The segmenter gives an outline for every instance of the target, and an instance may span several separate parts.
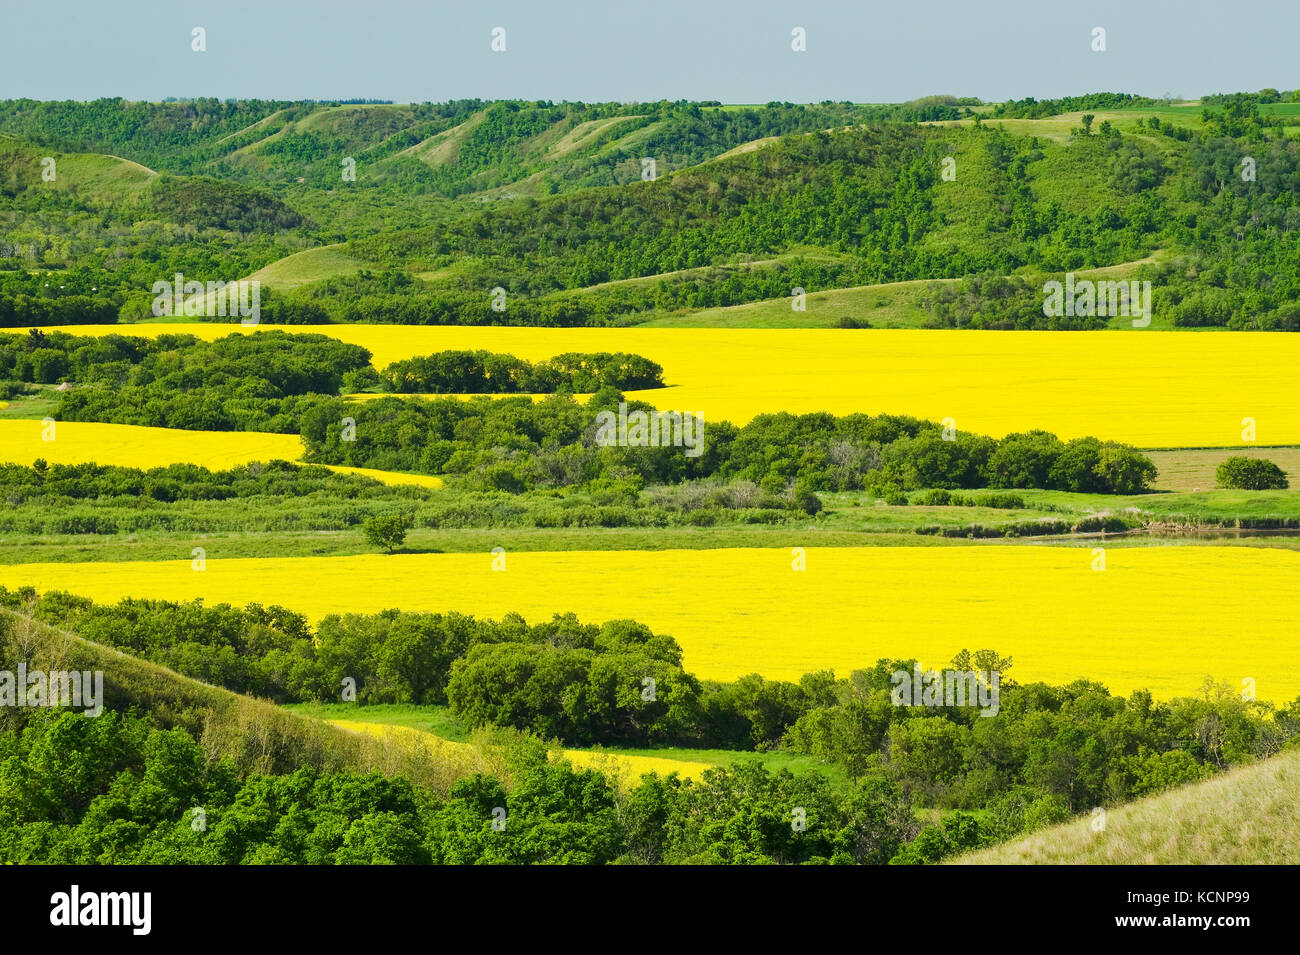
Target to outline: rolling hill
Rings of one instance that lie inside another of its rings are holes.
[[[148,316],[152,282],[178,272],[210,280],[256,276],[282,311],[269,321],[544,325],[711,324],[1061,329],[1130,327],[1113,316],[1043,316],[1043,278],[1111,270],[1154,286],[1155,328],[1299,329],[1300,150],[1290,133],[1295,105],[1249,96],[1180,104],[1093,93],[1050,103],[981,104],[949,98],[890,106],[837,104],[724,107],[712,103],[600,104],[466,100],[441,104],[191,103],[0,103],[0,189],[12,200],[0,262],[0,295],[49,295],[32,270],[83,274],[63,294],[91,294],[129,321]],[[50,154],[60,162],[57,183],[40,179],[40,159]],[[799,287],[810,295],[811,314],[786,311]],[[1251,177],[1236,175],[1244,153],[1259,170]],[[505,309],[492,307],[493,288],[506,291]]]

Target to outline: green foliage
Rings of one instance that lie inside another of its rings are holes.
[[[1267,459],[1233,455],[1216,467],[1216,481],[1221,487],[1251,490],[1285,489],[1289,486],[1288,477],[1277,464]]]
[[[756,677],[701,687],[694,710],[714,737],[729,730],[763,746],[774,742],[843,767],[854,782],[837,785],[822,773],[770,773],[754,761],[708,770],[698,782],[650,775],[627,787],[546,760],[545,746],[530,735],[484,727],[475,744],[507,754],[509,783],[477,774],[434,793],[398,779],[305,767],[278,776],[250,773],[225,757],[230,729],[201,704],[221,691],[193,683],[186,699],[160,693],[155,672],[147,686],[114,671],[108,709],[99,717],[42,708],[7,708],[0,716],[0,861],[72,863],[453,863],[496,862],[927,863],[1064,820],[1072,814],[1192,782],[1283,747],[1300,734],[1300,699],[1280,710],[1210,685],[1202,696],[1157,703],[1144,691],[1121,699],[1084,680],[1062,687],[1002,681],[999,716],[985,720],[974,707],[905,707],[891,700],[892,672],[913,669],[915,661],[883,660],[842,680],[829,673],[808,674],[796,685]],[[568,616],[531,629],[516,616],[495,624],[458,616],[385,614],[326,619],[314,636],[294,614],[251,606],[243,611],[132,601],[107,609],[67,596],[0,593],[0,603],[18,604],[143,656],[217,630],[244,646],[234,658],[254,658],[276,644],[275,673],[293,672],[318,648],[330,668],[317,676],[332,694],[339,673],[362,673],[361,690],[382,696],[405,685],[427,699],[437,686],[409,678],[441,674],[450,697],[461,693],[517,722],[596,718],[640,733],[640,720],[662,721],[691,696],[674,643],[628,621],[584,627]],[[625,678],[657,664],[671,698],[649,699]],[[1007,670],[1012,662],[988,649],[957,654],[953,667]],[[7,613],[0,639],[8,653],[23,645],[31,653],[33,632]],[[492,661],[479,690],[458,681],[483,659]],[[96,647],[62,633],[54,652]],[[921,808],[939,808],[937,824],[922,829],[915,820]],[[257,747],[278,745],[277,729],[259,725]],[[496,675],[513,671],[529,677],[491,687]],[[113,706],[134,701],[149,707],[127,715]],[[196,645],[187,667],[215,654]],[[206,826],[191,826],[194,806],[204,809]],[[534,681],[541,669],[562,675]]]
[[[1119,93],[1096,93],[1039,101],[1031,97],[1020,100],[1010,100],[997,104],[990,115],[996,117],[1036,119],[1077,111],[1101,109],[1110,110],[1144,106],[1156,106],[1159,101],[1150,98]]]
[[[186,731],[157,729],[146,717],[109,712],[95,719],[72,713],[37,713],[21,731],[0,733],[0,862],[36,864],[280,864],[284,865],[439,864],[779,863],[882,864],[915,832],[904,800],[882,780],[850,791],[837,791],[820,775],[771,774],[755,763],[709,770],[699,782],[649,775],[629,791],[621,791],[598,772],[542,762],[525,771],[509,790],[491,776],[464,778],[442,799],[400,777],[303,769],[283,775],[237,775],[227,762],[208,763],[200,746]],[[803,811],[805,828],[792,827],[792,805]]]
[[[390,398],[357,405],[322,400],[303,415],[302,430],[308,460],[332,464],[459,476],[462,487],[517,492],[637,476],[647,484],[672,484],[703,479],[751,482],[771,495],[788,493],[791,507],[811,515],[821,509],[815,491],[872,488],[905,504],[904,491],[925,488],[1038,488],[1103,493],[1134,493],[1145,489],[1156,473],[1155,465],[1131,447],[1086,437],[1065,443],[1045,432],[1011,435],[1000,441],[964,433],[945,441],[939,424],[890,415],[762,414],[739,429],[726,422],[704,422],[699,456],[686,456],[682,447],[621,447],[596,444],[596,415],[617,409],[623,395],[606,388],[582,406],[565,394],[534,402],[526,398],[412,401]],[[339,423],[346,416],[356,419],[355,440],[345,441]],[[628,402],[628,410],[654,410],[644,403]]]
[[[632,390],[663,387],[661,366],[642,357],[625,353],[567,353],[536,363],[508,355],[479,351],[444,351],[433,355],[402,360],[389,365],[379,375],[380,384],[387,392],[456,394],[471,393],[554,393],[560,391],[588,393],[607,387]]]
[[[362,530],[367,542],[373,546],[385,548],[390,554],[405,542],[406,534],[409,527],[409,520],[405,515],[393,514],[367,518],[362,525]]]
[[[806,513],[783,485],[771,494],[744,480],[707,479],[674,485],[645,487],[639,479],[604,479],[562,488],[519,493],[381,483],[371,477],[333,472],[325,467],[273,461],[218,472],[182,463],[148,470],[88,464],[52,466],[40,459],[32,467],[0,463],[0,497],[8,506],[0,512],[0,533],[36,535],[113,535],[152,531],[177,534],[241,532],[276,535],[289,531],[339,531],[355,529],[367,518],[402,513],[413,527],[444,530],[494,527],[557,529],[782,524]]]
[[[977,122],[974,128],[916,125],[967,116],[972,101],[943,96],[883,107],[832,103],[731,108],[705,103],[601,104],[470,100],[409,106],[197,101],[165,104],[0,102],[0,130],[21,136],[0,142],[0,190],[10,202],[0,273],[0,326],[143,317],[152,283],[175,273],[232,281],[311,243],[346,243],[346,254],[375,267],[268,294],[266,320],[594,326],[634,323],[645,313],[724,306],[786,296],[794,286],[815,290],[912,279],[963,279],[925,295],[931,323],[945,328],[1099,328],[1097,317],[1044,317],[1024,269],[1048,273],[1125,262],[1168,249],[1167,262],[1150,268],[1158,303],[1177,327],[1298,330],[1297,147],[1267,108],[1276,90],[1209,98],[1198,129],[1142,113],[1169,111],[1156,100],[1114,93],[1000,103],[992,117],[1039,118],[1067,112],[1127,111],[1150,134],[1128,135],[1114,116],[1063,146]],[[71,185],[48,188],[37,175],[41,156],[64,150]],[[947,155],[959,156],[968,190],[947,190],[936,169]],[[339,184],[338,157],[352,156],[361,171],[356,182]],[[509,291],[509,308],[495,312],[488,291],[497,285]],[[655,156],[658,180],[641,182],[641,157]],[[768,138],[764,147],[718,159],[734,147]],[[1242,176],[1242,156],[1256,160],[1258,175]],[[74,293],[73,273],[94,277]],[[142,209],[160,220],[139,226]]]
[[[153,183],[149,200],[162,215],[177,221],[192,223],[199,228],[213,228],[242,233],[255,232],[274,232],[299,228],[307,224],[303,216],[278,199],[264,191],[207,178],[183,179],[161,177]]]
[[[369,351],[322,335],[303,335],[272,331],[252,335],[234,334],[208,343],[189,335],[165,335],[150,339],[120,336],[84,337],[33,329],[25,336],[7,335],[0,339],[0,378],[47,384],[66,379],[79,385],[63,395],[57,415],[61,420],[92,421],[199,430],[256,430],[293,433],[300,413],[312,404],[314,395],[338,395],[345,374],[369,367]]]

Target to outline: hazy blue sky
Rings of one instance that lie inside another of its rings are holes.
[[[1300,87],[1300,0],[1259,0],[1249,3],[1160,0],[1065,2],[1058,0],[927,0],[779,3],[768,0],[657,0],[642,3],[578,0],[446,3],[411,0],[320,0],[292,3],[263,0],[71,0],[56,4],[4,0],[0,20],[0,97],[161,99],[165,97],[378,98],[407,102],[468,97],[595,100],[716,99],[727,102],[898,101],[934,93],[974,95],[988,100],[1105,91],[1192,97],[1208,92]],[[1091,30],[1098,25],[1107,29],[1107,52],[1091,52]],[[791,51],[791,29],[799,25],[807,30],[807,52]],[[191,28],[207,30],[207,52],[191,51]],[[491,30],[506,28],[507,52],[491,52]]]

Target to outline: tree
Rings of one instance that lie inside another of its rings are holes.
[[[399,514],[377,516],[367,519],[361,527],[368,543],[386,548],[391,553],[403,544],[410,525],[406,516]]]
[[[1233,456],[1222,462],[1216,470],[1216,479],[1221,487],[1254,490],[1283,489],[1289,487],[1288,475],[1277,465],[1268,459],[1239,456]]]

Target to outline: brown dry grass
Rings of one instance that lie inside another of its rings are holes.
[[[1198,864],[1294,864],[1300,861],[1300,751],[1292,751],[1196,784],[1179,788],[1107,811],[1104,830],[1095,832],[1091,816],[1040,831],[1027,838],[959,857],[952,864],[1107,864],[1130,865]]]

